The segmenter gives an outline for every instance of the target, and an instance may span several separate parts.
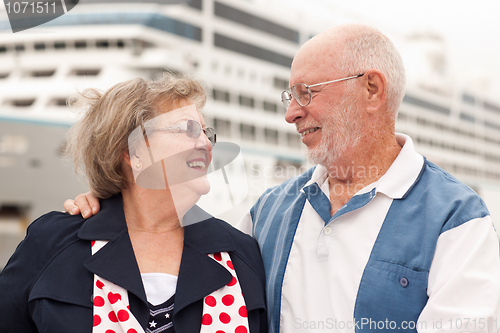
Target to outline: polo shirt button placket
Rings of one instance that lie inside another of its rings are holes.
[[[325,227],[323,233],[324,231],[324,234],[328,236],[329,235],[333,232],[332,231],[331,227]]]

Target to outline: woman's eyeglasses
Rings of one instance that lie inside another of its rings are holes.
[[[185,133],[190,138],[195,139],[199,138],[202,131],[206,136],[213,146],[216,142],[216,136],[214,128],[208,127],[203,129],[200,123],[194,120],[188,120],[171,126],[159,128],[153,131],[166,131],[174,133]]]

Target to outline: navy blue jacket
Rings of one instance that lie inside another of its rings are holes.
[[[0,276],[0,332],[62,332],[92,332],[93,318],[92,294],[94,273],[128,290],[131,311],[144,329],[148,326],[149,310],[140,274],[126,226],[121,194],[101,202],[102,212],[86,220],[80,217],[58,212],[51,212],[39,218],[30,225],[26,237],[20,244]],[[185,227],[184,245],[177,285],[173,318],[174,329],[178,333],[194,333],[200,331],[202,316],[203,298],[231,281],[232,277],[228,271],[206,254],[224,251],[229,253],[239,279],[247,308],[250,332],[267,332],[267,322],[265,310],[265,276],[258,246],[253,238],[240,232],[228,224],[215,218],[210,219]],[[106,246],[92,256],[90,240],[110,240]]]

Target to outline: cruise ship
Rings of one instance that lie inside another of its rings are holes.
[[[248,193],[244,200],[220,216],[234,224],[265,189],[302,172],[309,166],[305,158],[305,149],[294,127],[284,121],[284,109],[279,99],[280,93],[288,87],[289,68],[295,52],[308,39],[329,26],[348,21],[344,16],[333,17],[327,22],[310,17],[279,1],[211,0],[166,1],[88,0],[82,1],[68,13],[41,26],[13,34],[4,11],[0,15],[0,54],[0,270],[24,234],[27,225],[36,217],[50,210],[60,210],[64,200],[86,190],[85,185],[75,176],[73,164],[62,156],[68,129],[78,116],[66,106],[68,100],[87,87],[106,89],[116,83],[133,77],[156,78],[166,71],[190,74],[201,79],[211,87],[211,96],[205,109],[208,123],[215,128],[219,141],[233,142],[241,148],[246,171]],[[495,205],[500,198],[500,101],[489,99],[468,88],[443,89],[438,85],[425,85],[413,80],[408,86],[399,115],[396,130],[411,135],[419,152],[470,186],[484,198],[496,223],[500,223],[500,211]]]

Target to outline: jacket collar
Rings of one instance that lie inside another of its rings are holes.
[[[174,313],[179,313],[183,308],[196,301],[201,299],[229,283],[233,276],[222,266],[207,255],[208,254],[220,252],[229,252],[235,249],[236,245],[227,232],[216,219],[212,218],[203,222],[190,225],[185,227],[184,246],[176,293]]]
[[[194,206],[185,215],[184,220],[187,225],[185,228],[185,242],[191,246],[206,254],[211,253],[234,250],[235,245],[232,239],[222,227],[213,217],[198,206]],[[123,200],[120,193],[110,198],[100,201],[101,209],[99,213],[91,217],[83,224],[78,233],[78,237],[85,240],[116,240],[124,235],[122,233],[128,233],[123,207]],[[203,222],[210,221],[210,223],[199,223],[199,221]]]
[[[124,288],[138,297],[143,301],[147,302],[139,269],[128,233],[123,207],[123,203],[121,195],[116,195],[108,199],[100,201],[101,211],[87,220],[82,226],[78,233],[78,237],[85,240],[108,240],[109,242],[99,251],[85,261],[84,266],[93,273],[111,282]]]
[[[100,205],[101,205],[101,209],[99,213],[87,219],[78,232],[78,237],[87,240],[116,240],[121,234],[127,228],[123,208],[123,200],[121,194],[118,194],[108,199],[101,200]]]
[[[85,262],[85,267],[95,274],[124,288],[135,295],[147,305],[147,301],[139,269],[128,233],[123,207],[122,196],[119,194],[108,199],[101,201],[101,211],[83,224],[78,234],[81,239],[90,240],[110,240],[105,246]],[[184,245],[176,293],[175,313],[177,313],[190,304],[199,300],[229,283],[232,278],[231,274],[223,267],[206,255],[223,251],[228,252],[235,249],[236,245],[228,233],[217,219],[211,217],[207,220],[192,224],[185,227],[184,238]],[[205,213],[196,205],[187,215],[193,214],[197,217]],[[138,318],[142,324],[142,319]]]

